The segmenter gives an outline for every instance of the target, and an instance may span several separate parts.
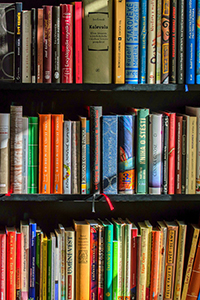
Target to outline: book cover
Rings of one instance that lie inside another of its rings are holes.
[[[19,82],[18,83],[22,82],[22,15],[23,3],[21,2],[16,2],[15,5],[16,5],[15,16],[15,82]]]
[[[147,274],[146,291],[146,300],[149,300],[150,296],[150,292],[151,276],[152,276],[151,273],[152,270],[151,269],[152,251],[152,231],[153,227],[149,220],[145,220],[144,222],[146,226],[148,229],[148,246],[147,255],[148,253],[147,262]]]
[[[85,222],[87,221],[75,221],[74,219],[74,223],[76,235],[76,247],[75,245],[76,252],[76,256],[75,254],[76,260],[75,264],[76,266],[76,299],[81,299],[86,300],[90,299],[90,225]]]
[[[52,81],[52,6],[50,5],[43,5],[43,82],[46,83],[51,83]]]
[[[187,123],[186,125],[186,120],[183,119],[182,124],[182,170],[181,187],[181,194],[185,194],[186,184],[186,129]]]
[[[60,83],[60,74],[61,76],[60,63],[61,58],[60,55],[61,38],[60,29],[60,6],[55,6],[55,4],[52,8],[52,82],[56,83]]]
[[[63,191],[64,194],[71,194],[71,162],[72,164],[71,159],[71,121],[64,121],[64,129],[63,127],[64,135],[63,142],[64,146],[63,151]]]
[[[71,4],[60,4],[61,10],[61,82],[64,83],[73,83],[73,29],[73,5]]]
[[[52,260],[52,242],[51,237],[52,236],[48,237],[47,242],[47,298],[48,300],[51,299],[51,278],[52,274],[51,273],[53,261]]]
[[[49,242],[51,245],[51,251],[50,249],[51,255],[51,259],[48,251],[48,258],[52,261],[48,264],[51,266],[51,271],[49,268],[50,275],[51,273],[51,278],[49,278],[48,288],[50,286],[48,289],[49,299],[55,299],[55,265],[56,247],[56,239],[55,234],[54,232],[50,232],[50,235]],[[49,290],[50,289],[50,292]]]
[[[84,13],[83,18],[83,80],[84,83],[98,83],[103,84],[112,82],[112,42],[113,20],[113,0],[105,1],[107,0],[101,0],[96,7],[97,1],[85,0],[83,2],[83,9]]]
[[[86,120],[86,194],[90,194],[90,181],[91,183],[90,174],[90,120]]]
[[[80,1],[75,1],[74,5],[75,5],[74,9],[75,29],[74,27],[75,37],[75,71],[75,83],[80,84],[84,83],[83,82],[83,68],[82,45],[82,38],[83,30],[82,26],[83,14],[82,2]]]
[[[60,248],[61,258],[60,266],[61,272],[61,300],[65,300],[66,298],[66,248],[65,233],[65,229],[62,224],[58,224],[60,237],[61,241],[60,246],[62,247]]]
[[[182,126],[183,116],[181,116],[177,115],[176,120],[176,157],[175,176],[175,193],[177,194],[181,194],[181,190],[182,182],[181,183],[182,175]]]
[[[161,28],[162,24],[161,20],[162,6],[162,0],[157,0],[156,11],[156,29],[157,27],[156,36],[156,84],[160,84],[161,82],[161,62],[162,64],[161,55]]]
[[[113,15],[114,21],[114,83],[117,84],[124,84],[125,82],[125,18],[126,4],[125,0],[116,0],[113,2],[114,8],[114,17]]]
[[[104,269],[105,251],[105,245],[104,241],[105,233],[105,227],[100,223],[102,222],[98,221],[98,227],[99,225],[98,232],[98,263],[97,272],[98,278],[97,282],[98,286],[98,300],[103,300],[104,298]]]
[[[162,21],[161,31],[162,29],[161,36],[161,58],[162,62],[161,67],[161,83],[168,84],[169,82],[169,52],[170,32],[170,0],[163,0],[162,3],[162,18],[161,23]]]
[[[37,11],[37,83],[43,83],[43,27],[43,8],[38,8]]]
[[[126,25],[125,23],[126,28],[125,33],[126,31],[125,46],[125,83],[130,84],[138,84],[139,74],[139,0],[126,0],[126,15],[125,19],[126,21]],[[132,26],[129,24],[133,24]]]
[[[15,78],[15,14],[16,16],[15,7],[15,3],[1,3],[0,6],[0,41],[1,51],[0,56],[1,64],[0,77],[0,81],[4,81],[13,82]]]
[[[71,122],[72,140],[72,146],[71,150],[72,156],[72,162],[71,169],[72,175],[71,182],[72,186],[71,191],[72,189],[72,194],[80,194],[80,121],[73,121]]]
[[[131,281],[130,282],[131,274],[131,243],[132,233],[131,231],[132,227],[132,223],[127,220],[125,220],[124,231],[124,257],[123,261],[124,267],[124,272],[123,276],[124,280],[124,299],[130,299],[131,291],[131,285],[130,287]]]
[[[75,299],[75,232],[73,228],[65,228],[65,232],[66,252],[66,300],[71,300]]]
[[[10,185],[10,164],[9,160],[10,154],[10,114],[5,114],[0,113],[0,194],[4,194],[8,193]]]
[[[23,221],[21,221],[20,224],[20,230],[23,234],[23,240],[22,259],[22,291],[21,295],[23,300],[28,300],[29,284],[29,225],[27,222]]]
[[[196,19],[197,17],[196,28],[196,50],[197,48],[196,53],[196,83],[199,84],[200,82],[200,1],[197,0],[197,14]]]
[[[0,291],[2,300],[6,300],[6,251],[6,234],[5,230],[0,230]]]
[[[41,231],[38,227],[36,230],[36,252],[35,269],[35,299],[38,300],[39,300],[40,281],[40,237]]]
[[[102,118],[102,189],[103,193],[108,194],[117,194],[118,190],[118,163],[117,165],[118,159],[118,116],[116,115],[103,115]]]
[[[49,114],[45,115],[40,113],[39,118],[39,193],[50,194],[50,188],[51,168],[51,115]]]
[[[139,45],[140,43],[139,52],[139,59],[140,63],[139,72],[139,83],[143,84],[147,83],[147,0],[141,0],[140,9],[140,17],[141,23],[140,21],[140,26],[139,33],[140,31],[139,40]]]
[[[119,276],[119,248],[120,246],[119,241],[115,240],[113,240],[113,300],[118,300],[119,297],[118,292]]]
[[[22,13],[22,83],[31,83],[31,41],[32,33],[31,14],[31,10],[23,10]]]
[[[158,287],[158,298],[159,300],[163,300],[164,294],[164,289],[165,271],[165,265],[166,253],[167,235],[167,227],[164,223],[163,221],[157,221],[157,226],[160,231],[161,231],[160,244],[160,252],[159,268]]]
[[[55,260],[54,264],[55,272],[55,280],[54,284],[55,294],[55,299],[61,299],[61,235],[59,230],[57,229],[55,229],[56,242],[55,253]]]
[[[81,125],[81,194],[86,194],[87,185],[86,184],[86,167],[87,163],[86,158],[86,117],[83,117],[79,116],[80,123]]]
[[[44,234],[42,231],[40,234],[40,275],[39,279],[40,277],[39,288],[39,299],[42,299],[43,297],[43,240]]]
[[[138,265],[137,254],[137,243],[138,231],[138,227],[133,223],[132,222],[131,235],[131,266],[130,283],[130,294],[131,300],[136,300],[136,296],[137,280],[137,269]],[[128,219],[126,220],[129,222],[130,222]]]
[[[177,15],[178,19],[177,24],[178,24],[177,29],[177,52],[179,56],[178,55],[177,66],[177,83],[180,84],[184,84],[185,80],[185,24],[186,20],[185,15],[185,0],[182,0],[178,1],[178,8]]]
[[[37,224],[32,220],[30,220],[29,225],[29,299],[35,299],[35,281],[36,267],[35,263],[36,259],[36,232]]]
[[[140,277],[141,261],[141,234],[138,234],[137,239],[137,259],[136,276],[136,300],[139,300],[140,298],[140,284],[138,284],[140,281]]]
[[[28,117],[28,193],[34,194],[38,192],[38,117]]]
[[[7,300],[16,299],[16,229],[13,227],[6,227],[6,298]]]
[[[161,173],[162,179],[162,190],[163,194],[167,194],[168,192],[168,158],[169,140],[169,117],[163,114],[162,121],[163,119],[162,126],[162,153],[163,153],[161,162],[162,166],[161,171],[163,172]]]
[[[36,45],[37,41],[37,19],[36,12],[37,12],[36,8],[31,8],[31,29],[32,27],[31,34],[31,81],[32,83],[36,83],[37,81],[37,43]]]
[[[48,240],[46,235],[45,233],[43,237],[42,248],[42,299],[47,299],[47,240]]]
[[[57,114],[59,115],[52,114],[51,117],[51,173],[51,193],[58,194],[62,194],[63,192],[63,121],[64,115],[62,114]]]
[[[176,84],[177,80],[177,11],[178,1],[176,0],[171,0],[171,4],[170,11],[171,9],[170,22],[170,27],[171,25],[170,32],[170,52],[169,57],[170,55],[169,74],[169,83]]]
[[[28,117],[23,117],[22,124],[23,129],[22,135],[23,133],[22,140],[22,192],[23,194],[27,194],[28,190]]]

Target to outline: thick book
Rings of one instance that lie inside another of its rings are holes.
[[[75,42],[74,40],[75,47],[75,51],[74,58],[75,62],[74,75],[74,82],[77,84],[82,84],[83,82],[83,58],[82,49],[83,45],[82,36],[83,31],[82,24],[83,17],[82,2],[80,1],[75,1],[74,4],[74,32]]]
[[[61,59],[60,54],[60,47],[61,43],[60,38],[60,6],[55,6],[55,4],[52,8],[52,82],[56,83],[60,83],[61,82],[60,77],[61,77],[60,62]]]
[[[135,116],[133,115],[120,115],[118,118],[118,133],[119,131],[118,138],[118,148],[119,146],[118,155],[118,187],[119,193],[124,194],[122,193],[129,194],[134,194],[135,192],[135,158],[134,147],[135,125]]]
[[[32,194],[36,194],[38,191],[38,117],[28,117],[28,193]]]
[[[68,121],[64,121],[64,125],[63,132],[64,136],[63,137],[63,193],[66,194],[71,194],[71,153],[71,122],[70,120]]]
[[[185,21],[186,23],[185,14],[185,0],[180,0],[178,2],[177,19],[178,17],[177,24],[178,24],[177,29],[177,51],[178,55],[177,64],[177,83],[180,84],[184,84],[185,80]]]
[[[147,60],[147,83],[150,84],[155,84],[156,82],[156,11],[157,1],[155,0],[149,0],[148,3],[148,41]]]
[[[176,157],[175,176],[175,194],[181,194],[181,189],[182,183],[181,178],[182,180],[182,126],[183,116],[176,115]]]
[[[35,266],[36,258],[36,232],[37,224],[32,220],[30,220],[29,225],[29,298],[31,299],[35,299],[35,284],[36,264]]]
[[[163,194],[167,194],[168,192],[168,157],[169,139],[169,117],[164,114],[163,113],[162,121],[163,119],[162,126],[162,160],[161,162],[162,166],[161,171],[162,169],[162,192]]]
[[[139,41],[140,46],[139,49],[139,59],[140,63],[139,72],[139,83],[143,84],[147,83],[147,0],[141,0],[140,9],[140,17],[141,23],[140,21],[139,38],[140,36]]]
[[[13,227],[6,227],[6,299],[9,300],[16,299],[16,229]]]
[[[20,224],[20,230],[23,234],[23,239],[22,258],[22,293],[21,291],[22,299],[24,300],[28,300],[29,284],[29,226],[28,222],[24,221],[21,221]]]
[[[156,11],[156,29],[157,27],[156,36],[156,84],[160,84],[161,82],[161,65],[162,61],[161,56],[161,28],[162,24],[161,20],[162,6],[162,0],[157,0]]]
[[[6,234],[5,229],[1,229],[0,232],[0,291],[2,300],[6,300]]]
[[[23,10],[22,13],[22,83],[31,83],[31,40],[32,34],[31,15],[31,11],[29,10]]]
[[[90,174],[90,120],[86,120],[86,194],[90,194],[90,181],[91,183]]]
[[[169,82],[169,52],[170,32],[170,0],[163,0],[162,3],[162,24],[161,31],[162,29],[161,35],[162,39],[161,40],[161,55],[162,59],[161,70],[161,83],[168,84]]]
[[[37,81],[37,12],[36,8],[31,8],[31,29],[32,27],[31,34],[31,81],[32,83],[36,83]]]
[[[71,4],[60,4],[61,10],[61,82],[64,83],[73,83],[73,5]]]
[[[139,78],[139,1],[137,0],[126,0],[126,14],[125,18],[126,22],[126,28],[125,49],[125,83],[130,84],[138,84]],[[133,23],[132,27],[130,24]]]
[[[171,0],[171,4],[170,11],[171,9],[170,22],[170,27],[171,25],[170,32],[170,50],[169,54],[170,58],[169,71],[169,83],[176,84],[177,82],[177,60],[179,53],[177,53],[177,17],[178,1],[176,0]]]
[[[0,77],[0,81],[4,81],[13,82],[15,78],[15,3],[1,3],[0,6],[0,43],[1,51],[0,56],[1,64]]]
[[[83,81],[85,83],[98,83],[103,84],[112,82],[112,42],[113,20],[113,0],[105,1],[107,0],[102,0],[98,2],[89,0],[83,0],[83,10],[84,12],[83,19]]]
[[[66,227],[65,230],[66,256],[66,300],[76,299],[75,298],[75,253],[75,232],[73,228]]]
[[[22,15],[23,3],[21,2],[16,2],[15,21],[15,82],[19,82],[18,83],[22,82]]]
[[[103,115],[102,118],[102,192],[106,194],[117,194],[118,192],[118,137],[118,116],[116,115]]]
[[[81,194],[86,194],[87,187],[86,182],[86,167],[87,163],[86,156],[86,123],[87,119],[88,118],[79,116],[80,123],[81,127]]]
[[[183,119],[182,124],[182,170],[181,187],[181,194],[185,194],[186,184],[186,131],[187,127],[186,120]]]
[[[159,268],[158,287],[158,300],[163,300],[164,294],[164,289],[165,271],[165,265],[166,253],[167,235],[167,227],[164,223],[163,221],[157,221],[157,226],[161,232],[160,247],[160,255]]]
[[[44,26],[43,21],[43,8],[38,8],[37,11],[37,83],[43,83],[43,30]]]
[[[80,121],[72,121],[71,125],[72,137],[71,151],[72,155],[71,160],[72,158],[71,173],[72,173],[71,184],[72,185],[71,190],[72,194],[80,194]]]
[[[10,158],[9,160],[10,154],[10,114],[8,114],[0,113],[0,194],[4,194],[8,193],[10,185]]]
[[[23,135],[22,140],[23,138],[22,145],[22,181],[22,192],[23,194],[27,194],[28,192],[28,117],[23,117],[22,125],[23,127]]]
[[[43,5],[43,51],[43,82],[46,83],[51,83],[52,81],[52,6],[50,5]]]

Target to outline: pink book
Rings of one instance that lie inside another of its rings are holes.
[[[81,84],[83,83],[82,78],[82,2],[76,1],[75,4],[75,82],[79,84]]]
[[[60,4],[61,10],[61,82],[64,83],[73,83],[73,5],[69,4]]]
[[[52,81],[52,6],[48,5],[44,5],[43,8],[43,24],[44,28],[43,43],[43,82],[46,83],[51,83]]]
[[[0,234],[0,288],[1,300],[5,300],[6,298],[6,235],[5,231],[1,231]]]

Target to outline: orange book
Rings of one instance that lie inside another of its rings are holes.
[[[64,115],[62,114],[52,114],[51,119],[51,193],[58,194],[62,194],[63,192],[63,123]]]
[[[6,258],[7,256],[6,275],[7,273],[6,280],[6,298],[7,300],[11,300],[16,299],[16,229],[13,227],[7,227],[6,230],[6,243],[7,253]]]
[[[186,299],[187,300],[196,300],[198,297],[200,290],[200,237],[199,239],[198,246],[196,252],[194,263],[192,270],[192,272],[191,277],[187,294]]]
[[[51,162],[51,114],[40,114],[39,117],[39,193],[44,194],[50,194],[50,190]]]
[[[161,232],[159,229],[155,229],[155,227],[152,231],[152,244],[151,263],[151,274],[150,293],[150,300],[157,300],[158,298],[158,288],[159,272],[160,254],[160,246]]]

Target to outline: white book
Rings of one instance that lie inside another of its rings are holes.
[[[28,186],[28,117],[23,117],[23,140],[22,145],[23,143],[22,163],[22,192],[23,194],[27,194]]]
[[[31,39],[32,35],[31,18],[31,11],[29,10],[23,10],[22,13],[22,83],[31,83]]]
[[[55,300],[55,257],[56,253],[55,255],[56,249],[56,238],[54,233],[52,232],[50,233],[51,241],[51,263],[52,261],[51,266],[51,300]]]
[[[28,300],[29,286],[29,225],[27,222],[23,221],[21,221],[20,224],[20,230],[23,234],[23,247],[21,255],[22,261],[22,276],[21,280],[22,284],[21,292],[22,298],[24,300]]]
[[[56,241],[56,258],[55,275],[55,293],[58,292],[58,295],[55,296],[56,299],[61,299],[61,234],[59,229],[55,229]]]
[[[9,183],[10,177],[9,175],[10,171],[9,160],[10,162],[9,156],[10,158],[10,114],[2,113],[0,113],[0,194],[4,194],[8,193],[9,189]]]
[[[71,194],[71,121],[64,121],[64,130],[63,135],[64,133],[64,139],[63,160],[64,164],[63,175],[63,188],[64,194]]]
[[[63,226],[64,225],[58,224],[60,234],[61,242],[61,274],[61,299],[65,299],[66,289],[66,257],[65,240],[65,230]]]
[[[75,233],[74,229],[70,227],[71,228],[65,228],[65,232],[66,252],[66,300],[75,300]]]

